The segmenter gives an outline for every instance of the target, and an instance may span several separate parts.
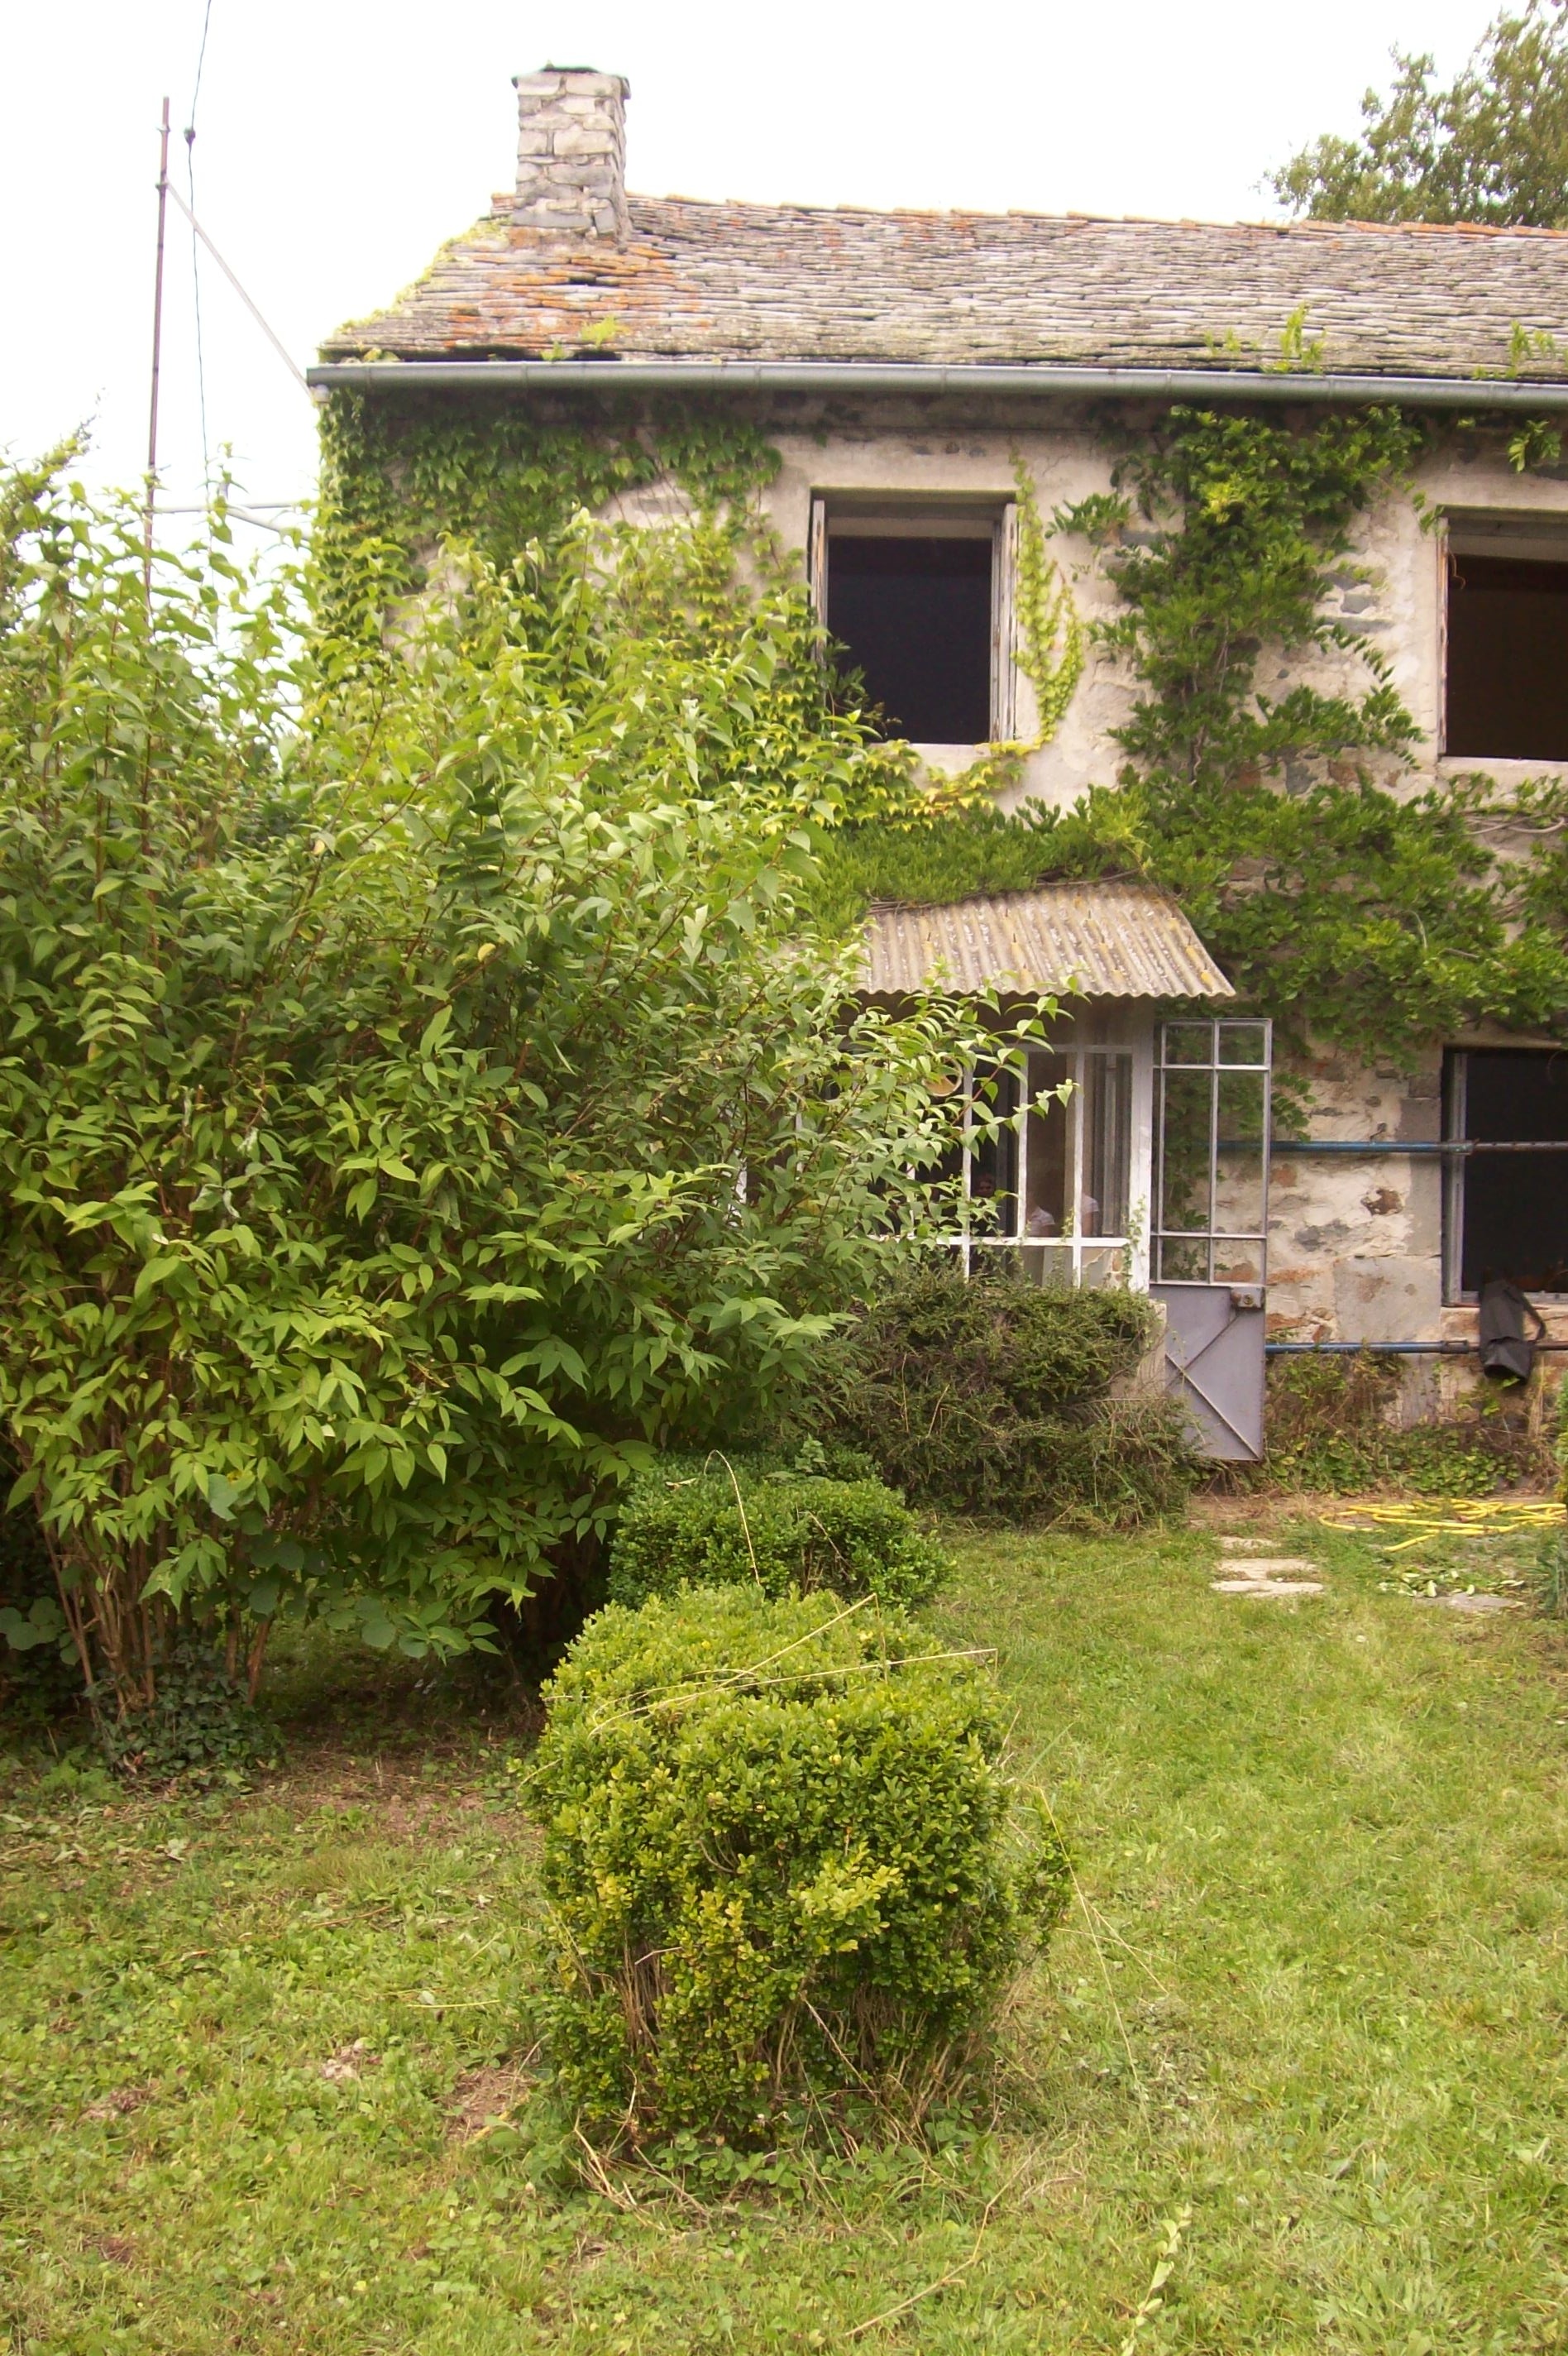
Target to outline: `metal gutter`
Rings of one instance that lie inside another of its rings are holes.
[[[597,360],[353,360],[316,363],[305,374],[313,392],[341,389],[382,392],[475,390],[616,392],[737,391],[892,394],[985,394],[1328,402],[1394,402],[1414,406],[1471,410],[1568,410],[1568,380],[1543,382],[1358,374],[1061,365],[738,361]]]

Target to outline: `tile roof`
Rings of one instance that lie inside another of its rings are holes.
[[[1304,364],[1338,371],[1463,379],[1506,372],[1514,327],[1568,342],[1568,232],[1328,223],[1218,224],[1041,216],[866,211],[633,197],[627,241],[577,243],[512,226],[509,200],[443,249],[421,280],[384,311],[327,337],[322,357],[342,360],[372,351],[417,359],[584,356],[629,359],[1070,364],[1235,369],[1280,365],[1282,335],[1294,314],[1321,347]],[[1530,358],[1531,380],[1568,380],[1568,351]]]
[[[1126,883],[1052,884],[1022,893],[971,898],[942,906],[877,905],[868,918],[861,986],[871,994],[897,996],[940,979],[962,991],[1014,991],[1062,993],[1073,988],[1086,997],[1113,999],[1229,998],[1235,992],[1178,905],[1156,888]]]

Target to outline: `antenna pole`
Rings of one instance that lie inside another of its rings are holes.
[[[161,131],[155,291],[151,377],[151,389],[144,526],[144,587],[150,596],[157,459],[157,441],[165,220],[169,183],[167,168],[170,129],[169,100],[163,99]]]

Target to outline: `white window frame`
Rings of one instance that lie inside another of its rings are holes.
[[[1018,734],[1018,659],[1016,592],[1019,508],[1015,498],[989,498],[983,494],[944,502],[913,491],[878,493],[874,501],[867,495],[817,491],[811,497],[806,552],[808,587],[816,616],[828,627],[828,552],[831,512],[874,536],[880,529],[895,537],[894,526],[910,532],[922,524],[939,526],[945,511],[993,511],[989,710],[991,744],[1011,742]],[[965,536],[983,537],[979,530]]]
[[[1147,1291],[1149,1280],[1149,1212],[1152,1159],[1152,1040],[1147,1034],[1092,1043],[1046,1043],[1033,1054],[1066,1069],[1070,1086],[1063,1109],[1068,1121],[1066,1193],[1071,1208],[1063,1234],[1040,1238],[1025,1233],[1030,1132],[1029,1054],[1001,1057],[996,1069],[1010,1071],[1019,1085],[1019,1105],[1015,1119],[1018,1154],[1012,1228],[977,1233],[965,1211],[958,1232],[943,1239],[959,1254],[966,1276],[988,1252],[1013,1252],[1032,1281],[1080,1285],[1085,1281],[1085,1263],[1093,1263],[1090,1282],[1122,1282],[1133,1290]],[[1084,1128],[1086,1067],[1092,1057],[1128,1056],[1132,1064],[1126,1233],[1085,1235],[1078,1229],[1077,1206],[1082,1202],[1086,1160]],[[965,1075],[962,1198],[966,1206],[974,1197],[976,1076]],[[1120,1255],[1120,1265],[1105,1271],[1106,1255]],[[1040,1092],[1056,1102],[1055,1080]]]

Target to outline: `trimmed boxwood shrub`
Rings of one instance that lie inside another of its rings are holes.
[[[875,1479],[849,1481],[779,1472],[760,1479],[726,1460],[703,1470],[669,1464],[640,1478],[626,1499],[613,1544],[608,1588],[610,1601],[635,1606],[654,1595],[671,1595],[686,1585],[750,1584],[772,1597],[827,1589],[847,1596],[875,1595],[885,1603],[906,1605],[928,1596],[950,1568],[943,1551],[921,1531],[904,1502]]]
[[[909,1621],[822,1595],[773,1601],[731,1587],[603,1611],[588,1624],[547,1690],[549,1718],[531,1776],[532,1799],[545,1828],[544,1877],[556,1967],[543,2022],[562,2092],[587,2127],[639,2143],[688,2128],[751,2141],[795,2107],[872,2101],[916,2109],[964,2069],[1031,1931],[1043,1937],[1064,1904],[1068,1869],[1053,1837],[1016,1850],[1008,1830],[1010,1792],[998,1766],[1004,1725],[995,1688],[973,1659],[954,1657]]]
[[[1154,1338],[1156,1312],[1146,1298],[1125,1290],[1041,1287],[1026,1282],[1004,1262],[967,1279],[945,1256],[902,1270],[823,1358],[815,1411],[839,1442],[861,1450],[912,1503],[1002,1520],[1093,1528],[1134,1528],[1182,1505],[1198,1472],[1179,1403],[1164,1396],[1109,1398],[1112,1383],[1133,1371]]]

